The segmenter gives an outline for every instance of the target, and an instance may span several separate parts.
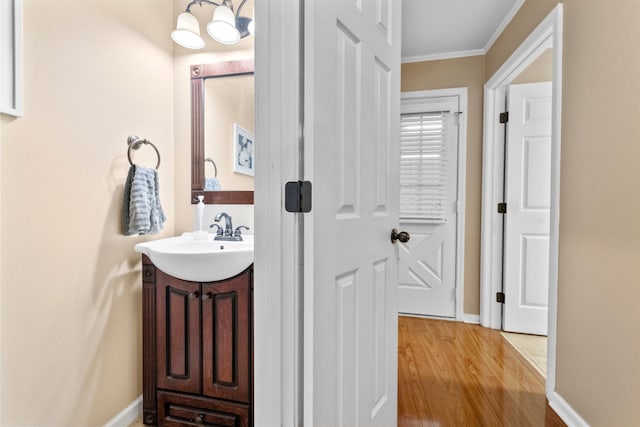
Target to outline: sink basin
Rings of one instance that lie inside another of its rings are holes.
[[[193,233],[185,233],[180,236],[162,239],[136,244],[134,250],[147,255],[157,268],[170,275],[183,280],[199,282],[207,282],[223,280],[239,274],[252,264],[254,259],[253,235],[243,236],[244,241],[213,241],[213,234],[205,240],[195,240]]]

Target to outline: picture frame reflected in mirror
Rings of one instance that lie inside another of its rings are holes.
[[[234,137],[233,142],[234,152],[233,159],[233,172],[254,176],[254,156],[255,140],[253,134],[236,123],[233,124],[233,133]]]

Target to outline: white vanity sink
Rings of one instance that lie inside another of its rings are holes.
[[[141,243],[135,245],[135,250],[148,256],[157,268],[170,275],[183,280],[198,282],[209,282],[223,280],[234,276],[242,272],[253,263],[254,253],[253,236],[249,235],[243,236],[244,241],[213,241],[213,234],[206,240],[196,240],[191,232],[179,236]]]

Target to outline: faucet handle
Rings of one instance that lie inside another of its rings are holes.
[[[223,227],[216,223],[214,223],[209,225],[210,228],[217,227],[216,234],[218,236],[222,236],[223,234]]]
[[[243,225],[236,227],[233,235],[236,236],[241,236],[241,233],[242,229],[249,230],[250,228],[246,226],[241,226]]]

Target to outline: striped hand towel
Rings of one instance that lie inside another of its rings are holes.
[[[137,166],[131,166],[125,184],[124,193],[122,223],[122,230],[124,235],[140,235],[157,233],[161,230],[166,219],[161,206],[159,196],[159,192],[158,177],[156,169]]]
[[[211,178],[206,178],[205,181],[205,186],[204,190],[207,191],[219,191],[221,190],[221,186],[219,181],[217,177],[213,177]]]

